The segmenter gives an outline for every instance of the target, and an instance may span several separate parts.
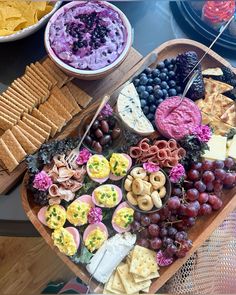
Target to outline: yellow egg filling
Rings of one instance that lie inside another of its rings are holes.
[[[115,224],[116,224],[120,227],[124,229],[126,229],[133,221],[134,210],[131,208],[124,208],[126,207],[119,209],[116,213],[113,220]]]
[[[74,239],[72,234],[67,231],[67,230],[63,228],[58,228],[60,229],[55,229],[53,233],[52,234],[52,238],[55,246],[57,246],[60,251],[60,252],[64,253],[69,256],[74,255],[77,251],[77,247]]]
[[[129,165],[129,161],[124,155],[117,153],[113,153],[110,159],[110,165],[111,171],[114,175],[119,177],[120,176],[124,176],[128,173],[127,172]]]
[[[118,193],[116,189],[113,186],[109,185],[104,185],[95,189],[94,194],[96,202],[100,205],[102,205],[106,207],[113,207],[117,204],[118,200]]]
[[[99,179],[108,177],[110,173],[110,166],[108,161],[105,157],[97,156],[99,155],[95,155],[89,158],[87,165],[89,171],[90,177]]]
[[[102,232],[99,228],[95,228],[97,229],[92,230],[85,241],[85,245],[90,252],[94,252],[96,250],[100,248],[106,239],[106,236],[103,231]]]
[[[52,205],[47,208],[45,215],[46,222],[49,228],[54,229],[60,228],[61,227],[65,224],[66,218],[66,213],[64,209],[61,206],[57,205]]]
[[[87,223],[87,216],[91,208],[91,206],[87,203],[79,201],[78,201],[71,203],[67,208],[66,217],[67,215],[67,220],[72,224],[76,226],[79,225],[83,225]]]

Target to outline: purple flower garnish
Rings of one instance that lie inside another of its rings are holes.
[[[149,173],[158,172],[160,169],[159,165],[155,163],[151,162],[147,162],[143,164],[143,168]]]
[[[100,114],[106,117],[108,117],[112,115],[113,114],[113,110],[110,104],[108,103],[107,102],[101,111]]]
[[[164,254],[162,250],[159,250],[157,253],[156,257],[157,263],[160,266],[167,266],[173,263],[173,258],[168,257],[167,258]]]
[[[52,184],[53,183],[51,178],[49,176],[45,171],[38,172],[35,176],[33,183],[33,187],[41,191],[45,191],[49,189],[49,188]]]
[[[201,125],[197,127],[196,127],[192,130],[192,134],[196,136],[199,140],[200,141],[205,143],[209,141],[212,135],[212,132],[209,126],[205,125]]]
[[[76,162],[78,165],[82,165],[86,163],[87,163],[87,162],[92,155],[86,148],[83,148],[79,153],[77,159],[76,158]]]
[[[169,174],[170,180],[173,183],[178,183],[185,174],[185,170],[183,166],[184,165],[178,164],[172,168]]]
[[[95,224],[101,222],[103,217],[102,216],[102,209],[97,207],[93,207],[95,208],[91,208],[88,214],[88,222],[91,224]]]

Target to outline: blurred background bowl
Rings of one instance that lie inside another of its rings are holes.
[[[47,25],[45,32],[45,47],[47,51],[49,56],[59,68],[69,75],[83,80],[95,80],[103,78],[112,72],[124,61],[128,54],[131,48],[132,44],[132,28],[130,23],[125,14],[119,9],[114,5],[106,1],[102,1],[105,5],[116,11],[120,16],[127,31],[127,39],[125,47],[123,51],[117,59],[109,65],[97,70],[83,70],[75,68],[67,64],[57,57],[57,56],[52,49],[50,45],[49,35],[50,27],[54,22],[57,18],[60,15],[70,8],[74,6],[78,5],[78,1],[72,1],[62,7],[52,16]],[[80,1],[79,3],[86,2],[88,1]]]
[[[47,14],[40,19],[37,23],[33,25],[16,32],[17,33],[6,36],[0,36],[0,43],[3,43],[10,42],[22,39],[31,35],[37,31],[47,23],[50,18],[58,9],[62,3],[62,1],[55,1],[57,2],[53,2],[49,3],[51,4],[55,3],[53,8],[50,13]]]

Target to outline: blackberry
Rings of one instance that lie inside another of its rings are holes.
[[[236,76],[232,71],[230,68],[224,66],[220,69],[222,69],[225,82],[230,81],[233,79],[235,79],[235,75]]]

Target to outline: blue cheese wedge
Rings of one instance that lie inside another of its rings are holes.
[[[129,84],[123,88],[118,97],[117,104],[117,111],[120,117],[125,124],[127,126],[133,131],[141,135],[149,135],[155,131],[151,123],[146,117],[142,111],[139,96],[137,92],[133,83]]]
[[[227,141],[227,137],[226,137],[219,135],[212,135],[211,139],[208,142],[209,150],[206,150],[204,153],[203,158],[211,160],[225,160],[226,156],[226,149]]]

